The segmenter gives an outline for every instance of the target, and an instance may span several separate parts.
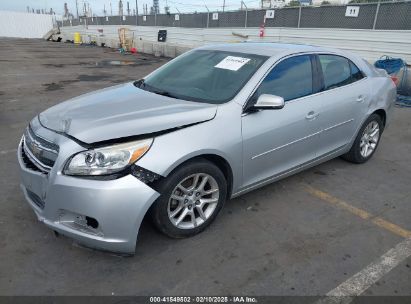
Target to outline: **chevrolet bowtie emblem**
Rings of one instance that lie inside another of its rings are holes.
[[[40,157],[41,151],[40,144],[35,141],[31,141],[30,144],[30,149],[32,152],[36,157]]]

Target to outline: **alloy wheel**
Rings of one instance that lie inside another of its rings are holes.
[[[366,127],[363,132],[360,143],[360,151],[361,155],[363,158],[367,158],[373,153],[377,146],[380,135],[380,130],[379,125],[376,121],[372,120]]]
[[[168,202],[167,210],[169,219],[174,226],[181,229],[192,229],[200,226],[213,214],[216,209],[219,199],[219,192],[220,192],[217,181],[210,175],[205,173],[199,173],[188,176],[180,182],[179,182],[172,192]]]

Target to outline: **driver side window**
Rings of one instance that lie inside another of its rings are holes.
[[[262,94],[269,94],[283,97],[285,101],[287,101],[309,95],[313,93],[313,84],[312,67],[310,55],[301,55],[285,59],[276,65],[265,78],[256,92],[255,99]]]

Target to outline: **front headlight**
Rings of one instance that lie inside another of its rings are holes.
[[[131,142],[84,151],[74,155],[65,166],[64,174],[69,175],[79,175],[88,176],[105,175],[115,173],[121,171],[141,158],[149,149],[154,139],[147,139],[138,141]]]

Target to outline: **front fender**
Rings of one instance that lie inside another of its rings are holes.
[[[211,120],[156,137],[150,149],[145,156],[140,159],[136,164],[140,166],[165,177],[177,167],[188,160],[201,155],[210,154],[219,156],[225,159],[230,166],[233,174],[233,192],[240,187],[242,180],[242,148],[241,125],[241,115],[242,107],[235,103],[227,103],[219,107],[215,118]]]

